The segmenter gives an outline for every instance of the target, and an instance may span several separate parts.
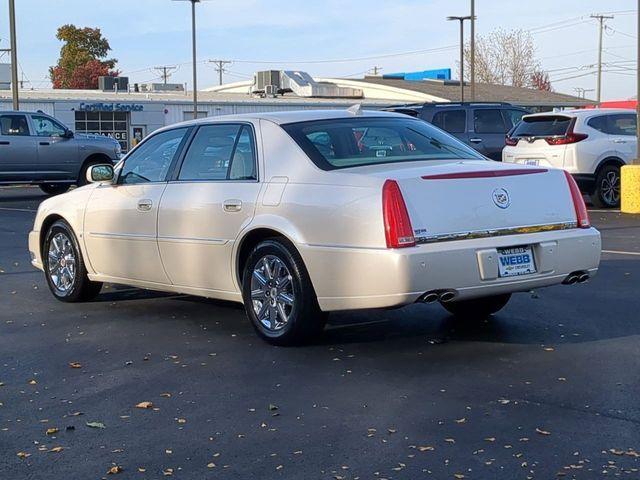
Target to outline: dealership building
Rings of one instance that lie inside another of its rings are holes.
[[[246,113],[305,109],[326,109],[347,108],[356,103],[362,104],[363,108],[378,109],[398,104],[436,102],[460,102],[460,84],[456,81],[436,79],[413,79],[396,75],[392,77],[374,76],[361,79],[313,78],[304,72],[294,71],[266,71],[257,73],[253,81],[231,83],[198,92],[198,117],[204,117]],[[41,111],[55,117],[73,131],[106,135],[118,140],[125,152],[148,134],[161,127],[193,118],[192,94],[181,90],[177,85],[175,90],[160,88],[138,88],[125,91],[81,90],[20,90],[20,109],[27,111]],[[573,96],[530,89],[496,85],[477,84],[475,97],[481,102],[507,102],[536,110],[546,110],[591,106],[594,102]],[[0,90],[0,111],[12,110],[10,91]]]

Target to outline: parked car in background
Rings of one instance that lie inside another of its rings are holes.
[[[587,109],[565,111],[554,113],[543,113],[524,116],[521,123],[517,125],[509,132],[503,152],[503,162],[540,166],[548,166],[562,168],[571,173],[576,180],[582,192],[590,195],[594,206],[601,208],[612,208],[620,205],[620,167],[637,157],[636,114],[634,110],[620,109]]]
[[[524,109],[507,103],[430,103],[392,107],[385,110],[410,115],[422,119],[446,131],[473,148],[490,159],[500,161],[503,147],[505,146],[505,134],[515,125],[519,122],[523,115],[531,113]]]
[[[512,293],[563,283],[581,283],[597,272],[600,256],[600,233],[590,226],[585,204],[572,177],[562,170],[494,163],[449,135],[423,121],[388,112],[363,112],[356,108],[342,111],[332,110],[251,114],[202,119],[169,126],[148,136],[113,169],[110,165],[90,167],[88,175],[95,183],[41,202],[28,240],[33,265],[43,270],[52,294],[61,301],[78,302],[98,295],[103,281],[241,302],[258,335],[275,344],[297,343],[315,337],[323,328],[327,311],[393,307],[418,302],[438,302],[455,315],[485,317],[505,307]]]
[[[98,135],[75,134],[54,118],[41,112],[6,111],[0,113],[0,185],[15,184],[37,184],[46,194],[58,194],[67,191],[72,184],[81,185],[86,184],[86,171],[91,165],[116,162],[120,156],[120,144],[114,139]]]

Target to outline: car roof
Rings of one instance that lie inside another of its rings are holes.
[[[7,114],[34,114],[38,115],[42,114],[50,116],[50,115],[44,112],[25,111],[23,110],[17,111],[11,110],[8,110],[4,111],[0,111],[0,115]]]
[[[170,126],[175,127],[176,125],[185,126],[216,122],[244,121],[253,120],[266,120],[281,125],[292,123],[320,120],[324,120],[363,117],[393,117],[405,119],[408,118],[406,115],[390,112],[375,110],[361,110],[355,114],[353,110],[345,109],[334,109],[310,110],[301,110],[274,112],[255,113],[224,115],[219,116],[202,118],[195,120],[189,120]]]
[[[560,116],[582,118],[588,118],[600,115],[619,113],[635,114],[637,112],[633,109],[613,108],[597,108],[593,109],[578,109],[566,110],[555,112],[550,111],[548,112],[543,112],[526,115],[522,118],[527,118],[543,116]]]

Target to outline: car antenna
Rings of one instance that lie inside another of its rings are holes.
[[[359,116],[362,115],[362,105],[360,104],[356,104],[346,109],[348,110],[346,111],[355,116]]]

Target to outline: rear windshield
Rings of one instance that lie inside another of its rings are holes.
[[[524,117],[520,123],[515,127],[511,134],[512,137],[523,137],[530,136],[534,137],[557,136],[561,136],[566,134],[572,119],[570,117],[555,115],[550,115],[546,116],[542,116]]]
[[[282,127],[298,144],[318,167],[324,170],[329,170],[359,166],[412,161],[452,159],[484,159],[481,155],[461,142],[422,120],[407,118],[391,118],[359,117],[353,118],[313,121],[287,124]]]

